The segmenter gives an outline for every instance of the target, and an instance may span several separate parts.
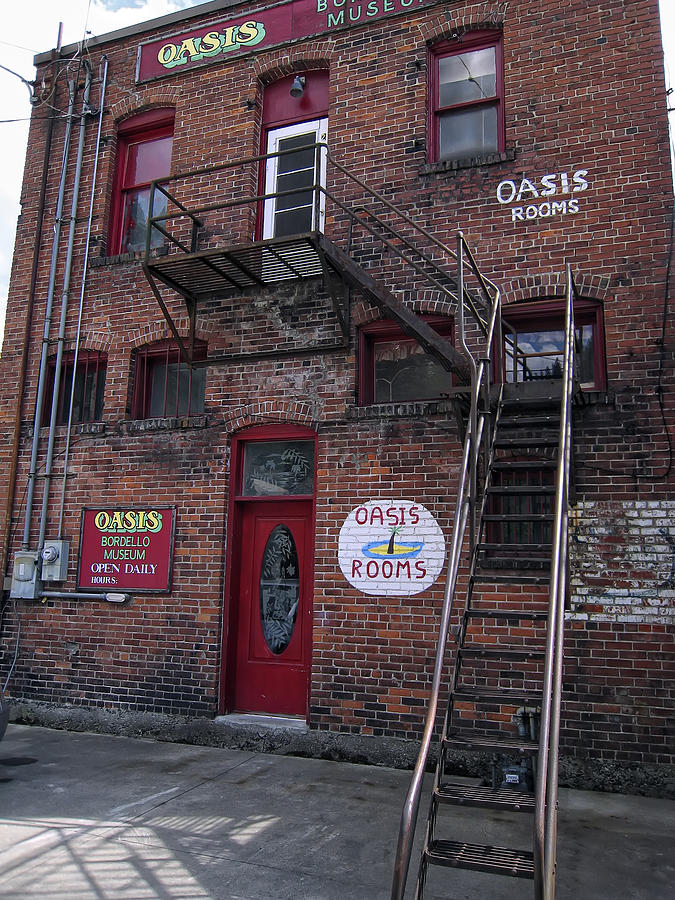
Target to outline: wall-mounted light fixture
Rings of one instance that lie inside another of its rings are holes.
[[[302,97],[305,90],[306,82],[306,77],[304,76],[296,75],[290,89],[290,94],[292,97],[297,99]]]

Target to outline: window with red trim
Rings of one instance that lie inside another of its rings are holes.
[[[497,31],[484,31],[465,34],[461,39],[436,45],[430,49],[429,161],[454,160],[486,156],[504,149],[504,92],[502,34]]]
[[[448,394],[452,385],[452,376],[431,356],[425,352],[415,339],[405,335],[395,323],[388,321],[379,321],[361,328],[359,338],[359,404],[383,403],[438,399]],[[436,317],[425,319],[440,336],[452,340],[452,322],[448,319]]]
[[[106,354],[98,351],[79,351],[75,372],[75,389],[72,391],[73,375],[75,361],[73,352],[63,355],[58,391],[57,424],[67,424],[71,398],[73,392],[73,410],[71,420],[73,424],[100,421],[102,417],[104,396],[107,358]],[[49,361],[47,391],[46,397],[53,397],[56,369],[56,358]],[[43,425],[48,425],[51,414],[52,400],[43,407]]]
[[[137,419],[198,415],[204,412],[205,377],[206,367],[192,367],[182,360],[178,345],[172,341],[164,341],[138,349],[135,359],[135,378],[132,405],[132,418]],[[196,341],[193,358],[197,361],[206,359],[206,343]]]
[[[503,317],[508,327],[504,329],[505,352],[504,359],[506,380],[510,382],[522,382],[562,377],[564,334],[564,306],[560,300],[524,304],[505,308]],[[575,321],[575,347],[576,375],[582,388],[588,390],[603,390],[606,386],[606,377],[602,307],[600,303],[582,298],[574,303]]]
[[[170,172],[174,122],[174,111],[170,109],[159,109],[143,113],[125,121],[119,127],[116,171],[113,192],[113,209],[110,254],[145,251],[150,197],[150,187],[152,182],[169,176]],[[162,215],[166,210],[166,201],[162,194],[156,194],[153,215]],[[163,243],[163,236],[155,230],[150,246],[155,247]]]

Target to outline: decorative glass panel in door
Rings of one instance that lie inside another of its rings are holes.
[[[248,443],[245,448],[241,495],[253,497],[262,496],[309,495],[313,493],[314,457],[314,443],[310,441],[258,441]]]
[[[268,538],[262,558],[260,581],[260,612],[263,634],[268,647],[275,655],[282,654],[289,644],[295,627],[300,593],[300,582],[298,553],[291,531],[284,525],[280,524],[275,527]]]

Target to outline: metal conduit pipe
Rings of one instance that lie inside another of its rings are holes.
[[[44,323],[33,431],[30,464],[26,495],[22,549],[27,550],[30,545],[30,531],[35,485],[42,413],[47,375],[48,350],[56,277],[56,271],[58,258],[68,158],[71,140],[75,99],[75,86],[72,80],[69,84],[69,101],[66,125],[61,172],[56,210]]]
[[[16,487],[16,476],[18,465],[20,438],[21,412],[23,403],[25,375],[28,358],[30,332],[32,325],[43,229],[43,224],[51,147],[57,111],[55,105],[56,68],[59,59],[60,45],[60,31],[59,42],[55,50],[51,68],[52,74],[52,84],[49,95],[51,111],[47,121],[47,133],[45,139],[39,195],[36,216],[36,229],[30,281],[26,306],[21,358],[18,375],[18,384],[19,396],[16,404],[10,468],[8,475],[8,492],[5,506],[4,533],[0,549],[3,571],[6,571],[9,558],[11,535],[11,517]]]
[[[102,56],[103,66],[99,102],[97,134],[95,148],[88,218],[83,259],[78,313],[69,404],[63,465],[63,473],[57,530],[57,539],[61,540],[62,536],[67,480],[67,476],[70,448],[77,366],[79,356],[84,299],[87,279],[87,272],[97,177],[104,105],[107,82],[108,64],[108,56]]]
[[[57,352],[49,427],[48,442],[44,476],[43,495],[37,550],[39,554],[43,547],[47,525],[47,514],[53,466],[54,447],[57,422],[59,388],[62,372],[63,349],[65,340],[66,324],[72,268],[72,261],[75,237],[77,212],[86,132],[86,122],[89,111],[89,100],[92,78],[91,65],[85,60],[84,64],[86,72],[82,101],[82,111],[80,116],[78,142],[69,224],[69,228],[61,302],[61,309],[57,345]]]

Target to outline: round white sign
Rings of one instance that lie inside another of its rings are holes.
[[[445,557],[445,541],[440,527],[429,511],[421,504],[405,500],[372,500],[353,509],[343,524],[339,534],[338,557],[341,569],[348,582],[365,594],[385,596],[408,596],[422,592],[436,581],[442,569]]]

